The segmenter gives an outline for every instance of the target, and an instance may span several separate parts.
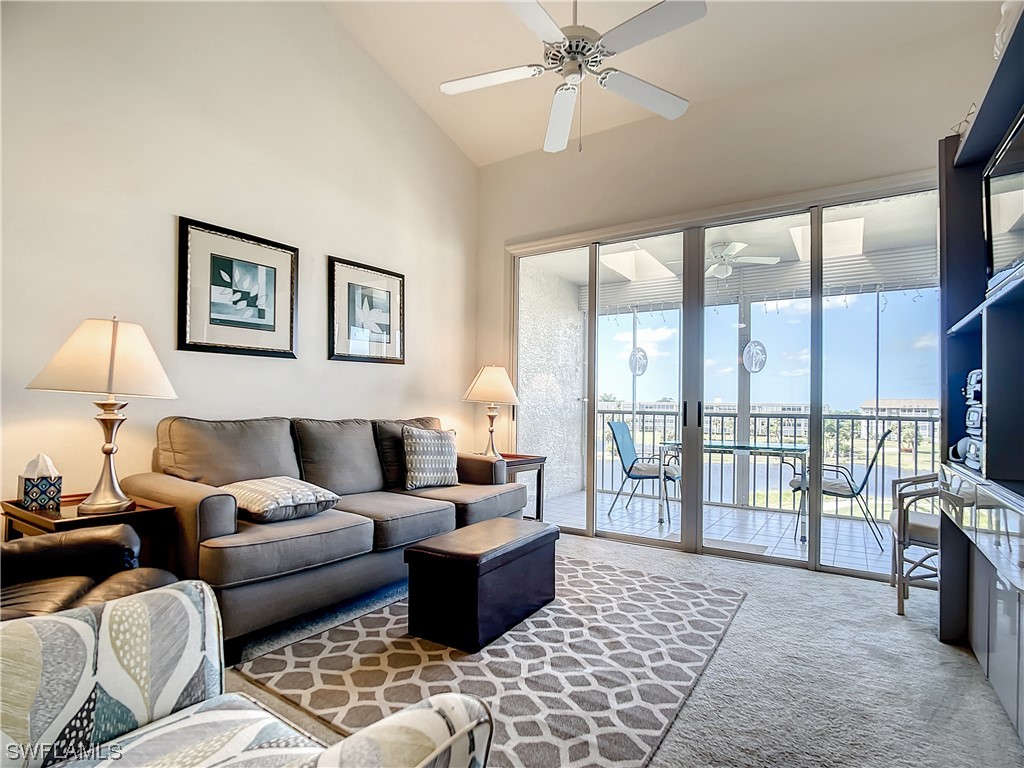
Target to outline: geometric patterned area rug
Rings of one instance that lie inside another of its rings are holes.
[[[644,766],[656,750],[715,651],[742,602],[745,593],[581,560],[557,557],[555,600],[476,654],[471,655],[408,635],[406,602],[399,602],[240,665],[237,669],[252,682],[293,703],[345,735],[433,694],[451,691],[477,695],[489,704],[496,724],[489,765],[497,767],[550,768],[554,766]]]

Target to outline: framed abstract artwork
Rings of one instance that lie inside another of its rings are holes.
[[[298,248],[179,216],[178,350],[295,358],[295,344]]]
[[[404,364],[404,275],[335,257],[328,256],[328,360]]]

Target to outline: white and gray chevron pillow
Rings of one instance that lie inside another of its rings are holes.
[[[421,429],[404,425],[402,431],[407,467],[405,490],[430,487],[458,485],[457,464],[457,455],[454,430],[437,430]]]
[[[338,502],[341,497],[328,490],[295,478],[284,476],[276,476],[267,478],[247,480],[220,486],[221,490],[234,496],[240,510],[246,513],[253,522],[268,523],[311,516],[330,508]]]

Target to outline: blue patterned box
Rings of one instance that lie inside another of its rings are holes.
[[[19,489],[18,502],[21,507],[30,511],[35,511],[45,509],[60,509],[61,495],[62,480],[61,476],[33,478],[27,478],[19,476]]]

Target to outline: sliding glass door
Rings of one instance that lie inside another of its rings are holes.
[[[808,508],[800,485],[806,477],[810,445],[810,291],[809,214],[804,213],[708,228],[704,233],[704,290],[703,483],[702,548],[806,562],[808,555],[807,536]]]
[[[596,409],[595,524],[596,531],[678,543],[680,539],[679,454],[682,353],[683,261],[683,235],[673,234],[599,246],[596,324]]]
[[[940,460],[939,415],[937,193],[932,191],[825,208],[823,214],[823,352],[826,363],[823,379],[823,455],[825,484],[822,504],[821,565],[844,570],[889,574],[892,542],[888,524],[893,479],[937,472]],[[916,507],[925,512],[926,502]]]
[[[862,573],[887,574],[890,554],[888,489],[896,478],[933,471],[939,459],[935,192],[924,192],[684,229],[679,231],[517,258],[516,380],[521,403],[515,423],[518,451],[546,455],[545,518],[570,530],[753,559]]]

